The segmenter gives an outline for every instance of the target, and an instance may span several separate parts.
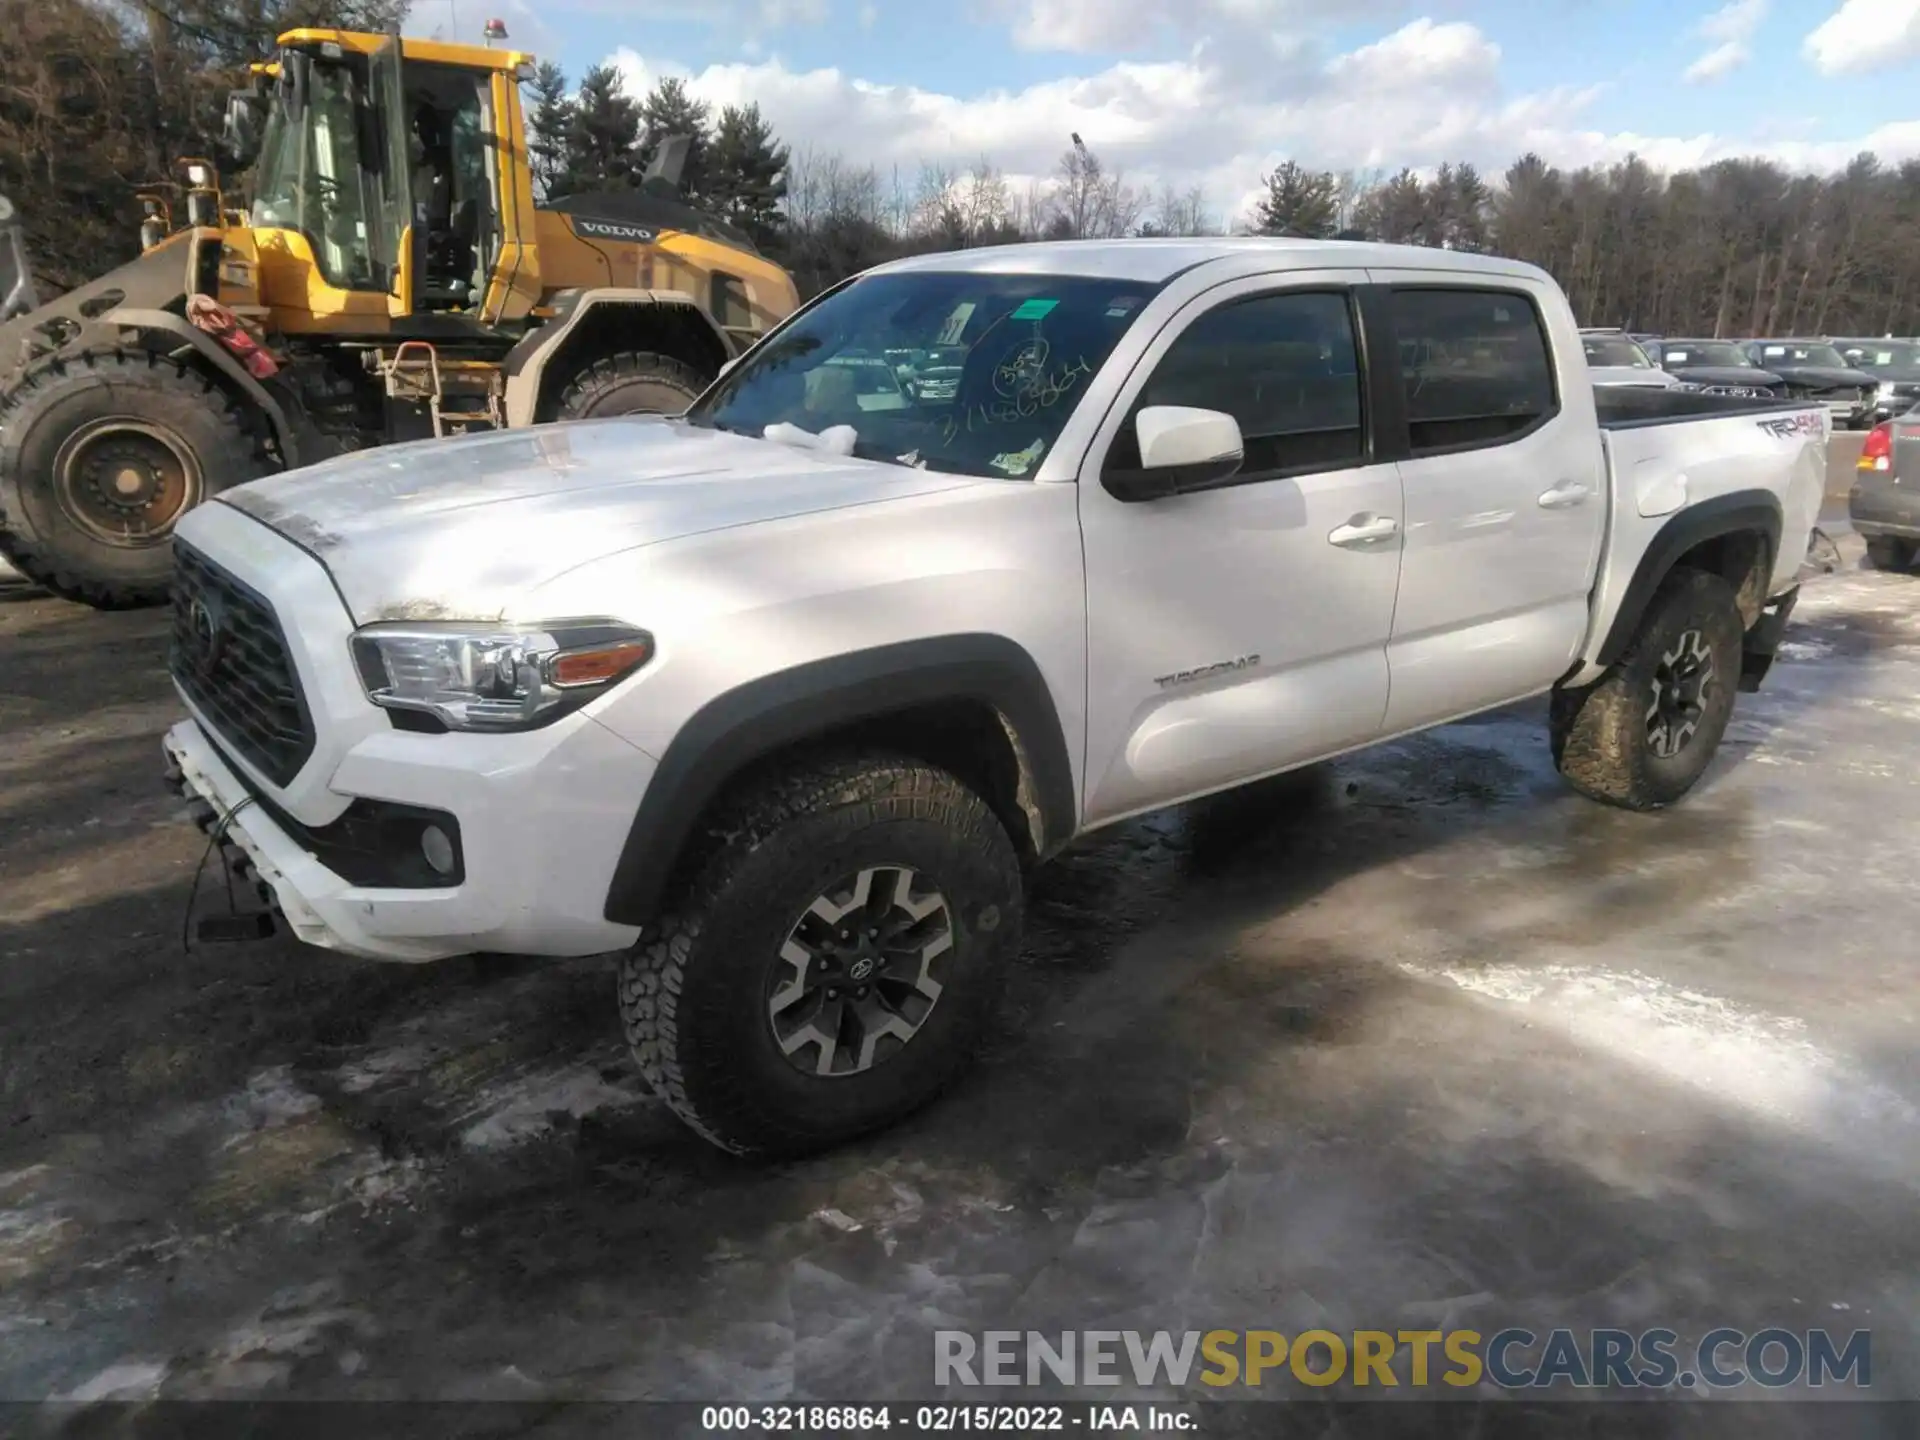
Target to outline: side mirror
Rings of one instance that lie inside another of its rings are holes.
[[[1208,488],[1232,478],[1240,471],[1244,457],[1243,440],[1236,418],[1223,412],[1184,406],[1149,406],[1140,411],[1133,422],[1140,453],[1140,469],[1111,471],[1103,478],[1107,489],[1119,499],[1132,503]]]

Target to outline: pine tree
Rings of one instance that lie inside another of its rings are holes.
[[[690,201],[700,202],[708,195],[711,136],[709,126],[710,108],[706,102],[696,100],[677,77],[666,77],[659,81],[639,109],[643,138],[637,163],[642,172],[651,160],[655,146],[662,139],[683,134],[692,140],[681,176],[681,192]]]
[[[1372,239],[1387,243],[1426,243],[1432,227],[1427,191],[1411,169],[1404,168],[1368,193],[1356,207],[1355,224]]]
[[[579,191],[636,188],[639,178],[637,142],[640,134],[640,111],[634,100],[625,93],[619,72],[611,66],[601,64],[586,71],[575,101],[566,143],[567,178],[572,188]]]
[[[1268,193],[1258,203],[1256,223],[1259,234],[1288,235],[1306,238],[1327,238],[1334,234],[1339,222],[1339,180],[1330,172],[1309,170],[1290,159],[1263,178]]]
[[[764,247],[776,241],[782,220],[780,205],[787,193],[786,173],[789,157],[788,147],[778,142],[756,103],[743,107],[728,106],[722,111],[707,162],[707,202],[726,218],[746,231],[755,243]]]
[[[574,102],[568,94],[565,74],[557,64],[543,61],[538,67],[530,83],[532,105],[527,122],[530,163],[539,194],[543,197],[560,197],[574,189],[569,164],[569,138],[575,115]]]

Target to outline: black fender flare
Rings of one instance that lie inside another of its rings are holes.
[[[1600,666],[1613,666],[1628,647],[1657,591],[1682,555],[1704,542],[1727,535],[1758,530],[1766,541],[1765,565],[1769,574],[1777,557],[1784,524],[1783,506],[1777,496],[1763,489],[1734,491],[1682,508],[1657,533],[1641,557],[1596,658]]]
[[[201,360],[261,411],[272,429],[286,469],[296,468],[301,462],[298,435],[284,407],[216,339],[183,318],[166,311],[122,308],[103,316],[101,324],[148,334],[160,334],[178,345],[191,346]]]
[[[1035,660],[1021,645],[1000,635],[969,633],[900,642],[825,658],[754,679],[707,702],[682,725],[666,749],[642,800],[615,868],[603,915],[613,923],[645,926],[656,918],[671,872],[707,806],[742,768],[785,747],[857,722],[944,701],[972,701],[990,705],[1010,734],[1036,849],[1047,854],[1070,839],[1078,823],[1069,750],[1051,693]]]
[[[505,411],[509,429],[535,425],[554,389],[566,376],[566,364],[549,376],[549,364],[560,357],[574,358],[568,350],[583,322],[596,313],[626,311],[638,315],[672,309],[692,315],[711,337],[719,366],[737,355],[738,347],[693,296],[681,292],[628,289],[602,286],[568,291],[556,296],[546,322],[522,335],[501,363],[505,386]]]

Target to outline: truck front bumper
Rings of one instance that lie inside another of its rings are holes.
[[[193,804],[203,829],[220,838],[223,861],[262,888],[293,935],[305,943],[375,959],[416,963],[476,952],[571,956],[621,950],[637,939],[637,929],[606,921],[601,915],[612,866],[653,765],[651,759],[586,717],[575,717],[566,734],[505,737],[393,735],[351,751],[335,776],[335,790],[404,813],[446,817],[457,848],[456,882],[443,885],[358,883],[327,864],[325,846],[248,786],[193,718],[177,724],[162,738],[168,784]],[[495,745],[508,738],[533,741],[522,765],[452,763],[454,746],[442,758],[407,742],[479,740]]]

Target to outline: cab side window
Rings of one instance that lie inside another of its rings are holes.
[[[1514,292],[1478,289],[1396,289],[1391,296],[1391,312],[1399,345],[1412,456],[1504,444],[1534,430],[1559,410],[1545,329],[1530,297]]]
[[[1108,469],[1135,469],[1140,463],[1133,419],[1146,406],[1186,406],[1223,411],[1237,419],[1243,436],[1245,458],[1238,483],[1357,464],[1365,455],[1360,369],[1349,296],[1344,291],[1300,292],[1253,297],[1224,304],[1191,323],[1156,366],[1108,455]]]

